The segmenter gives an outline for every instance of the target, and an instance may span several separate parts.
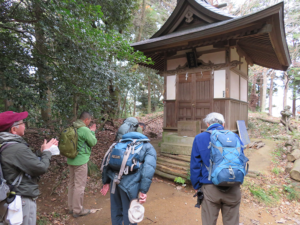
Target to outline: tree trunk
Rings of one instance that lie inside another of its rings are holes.
[[[151,112],[151,83],[150,76],[148,76],[148,114],[152,113]]]
[[[51,92],[49,87],[49,83],[52,77],[47,74],[46,65],[46,61],[44,56],[46,53],[47,49],[45,45],[46,41],[44,31],[40,24],[41,23],[35,23],[35,35],[36,43],[35,52],[36,50],[35,58],[37,65],[39,79],[40,93],[40,97],[46,104],[44,105],[46,106],[41,108],[41,114],[42,118],[47,125],[49,125],[51,118]],[[37,3],[35,7],[35,13],[37,20],[41,20],[43,13],[42,9],[41,9],[39,4]]]
[[[118,106],[117,108],[118,103],[118,99],[120,92],[119,94],[119,90],[114,87],[112,80],[110,80],[110,84],[108,88],[109,89],[110,97],[110,102],[106,107],[105,111],[112,115],[116,114],[117,110],[118,112]]]
[[[124,111],[126,107],[126,103],[128,92],[127,90],[127,93],[126,93],[123,105],[122,109],[121,116],[123,116]],[[125,117],[126,115],[126,110],[125,112]]]
[[[135,117],[136,111],[136,94],[134,94],[134,106],[133,113],[133,117]]]
[[[294,82],[293,87],[293,93],[292,108],[292,113],[294,118],[296,118],[296,98],[297,98],[296,94],[297,90],[296,88],[296,84]]]
[[[139,32],[137,38],[137,42],[141,41],[142,34],[145,22],[145,12],[146,4],[146,0],[143,0],[142,4],[141,15],[141,22],[139,28]]]
[[[272,111],[273,105],[272,101],[273,93],[273,89],[274,83],[273,85],[274,79],[274,72],[275,74],[274,70],[271,74],[270,80],[270,84],[269,99],[269,115],[272,116]]]
[[[117,106],[116,117],[117,118],[119,118],[120,114],[121,104],[121,93],[119,93]]]
[[[259,98],[259,102],[260,112],[262,109],[262,97],[263,93],[262,95],[263,89],[263,77],[260,77],[260,80],[258,88]]]
[[[283,109],[287,104],[287,96],[289,85],[288,75],[287,72],[284,72],[284,89],[283,104]]]
[[[73,97],[73,112],[74,120],[76,120],[78,116],[78,96],[75,94]]]
[[[249,99],[249,106],[250,110],[254,112],[255,110],[256,112],[257,101],[256,88],[257,78],[255,74],[253,77],[253,82],[251,92]]]
[[[4,110],[7,111],[8,111],[9,107],[14,104],[11,102],[13,101],[6,99],[4,99]],[[9,91],[7,90],[11,90],[9,89],[11,88],[6,86],[5,77],[3,80],[3,86],[4,90]]]
[[[267,84],[267,71],[269,70],[265,69],[264,69],[262,74],[263,76],[263,81],[261,93],[262,94],[261,101],[261,112],[265,112],[266,104],[266,100]]]

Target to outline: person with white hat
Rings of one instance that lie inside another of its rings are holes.
[[[135,224],[142,221],[144,213],[144,208],[141,204],[146,203],[147,193],[152,182],[152,178],[154,174],[156,166],[156,152],[153,146],[149,142],[145,142],[143,146],[139,153],[139,158],[141,163],[141,167],[135,172],[127,175],[123,175],[120,183],[115,186],[114,194],[110,193],[111,207],[111,217],[112,225],[118,225],[125,224],[123,225]],[[108,167],[104,167],[102,175],[102,182],[104,185],[100,192],[102,195],[106,195],[110,187],[112,190],[113,183],[115,176],[115,171]],[[131,132],[126,134],[126,138],[139,139],[147,139],[146,135],[136,132]]]

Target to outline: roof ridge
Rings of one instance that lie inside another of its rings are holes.
[[[234,18],[235,16],[225,12],[224,11],[219,9],[208,3],[204,0],[193,0],[196,2],[207,9],[215,13],[225,16],[229,17]]]

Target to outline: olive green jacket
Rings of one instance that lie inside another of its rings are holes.
[[[97,140],[95,136],[95,132],[90,130],[84,123],[82,120],[79,119],[73,123],[73,127],[78,128],[77,130],[78,136],[78,142],[77,147],[78,151],[78,155],[73,159],[68,158],[66,162],[70,165],[77,166],[82,165],[88,162],[91,154],[91,147],[95,146],[97,142]]]
[[[22,171],[24,174],[21,182],[19,186],[15,190],[16,194],[22,196],[36,198],[40,193],[38,187],[38,182],[39,176],[47,172],[47,170],[50,164],[51,152],[47,151],[39,152],[40,157],[33,153],[26,142],[22,137],[6,132],[0,132],[0,144],[16,142],[6,147],[1,154],[1,162],[4,179],[6,179],[7,183],[11,184],[20,173]]]

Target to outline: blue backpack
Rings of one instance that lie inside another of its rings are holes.
[[[249,166],[248,161],[250,160],[243,154],[241,143],[238,137],[233,132],[226,130],[214,130],[212,131],[205,131],[211,134],[210,137],[210,166],[205,168],[208,168],[209,175],[208,179],[212,181],[214,185],[221,186],[230,186],[239,185],[243,183],[245,175],[247,174]]]
[[[116,185],[120,183],[122,175],[126,175],[137,170],[141,167],[140,156],[139,154],[142,148],[144,143],[150,141],[146,136],[140,133],[136,132],[131,132],[122,136],[122,139],[110,146],[109,150],[106,153],[103,159],[101,167],[101,171],[103,172],[104,167],[108,166],[111,170],[116,171],[117,174],[114,179],[111,193],[114,194]]]

